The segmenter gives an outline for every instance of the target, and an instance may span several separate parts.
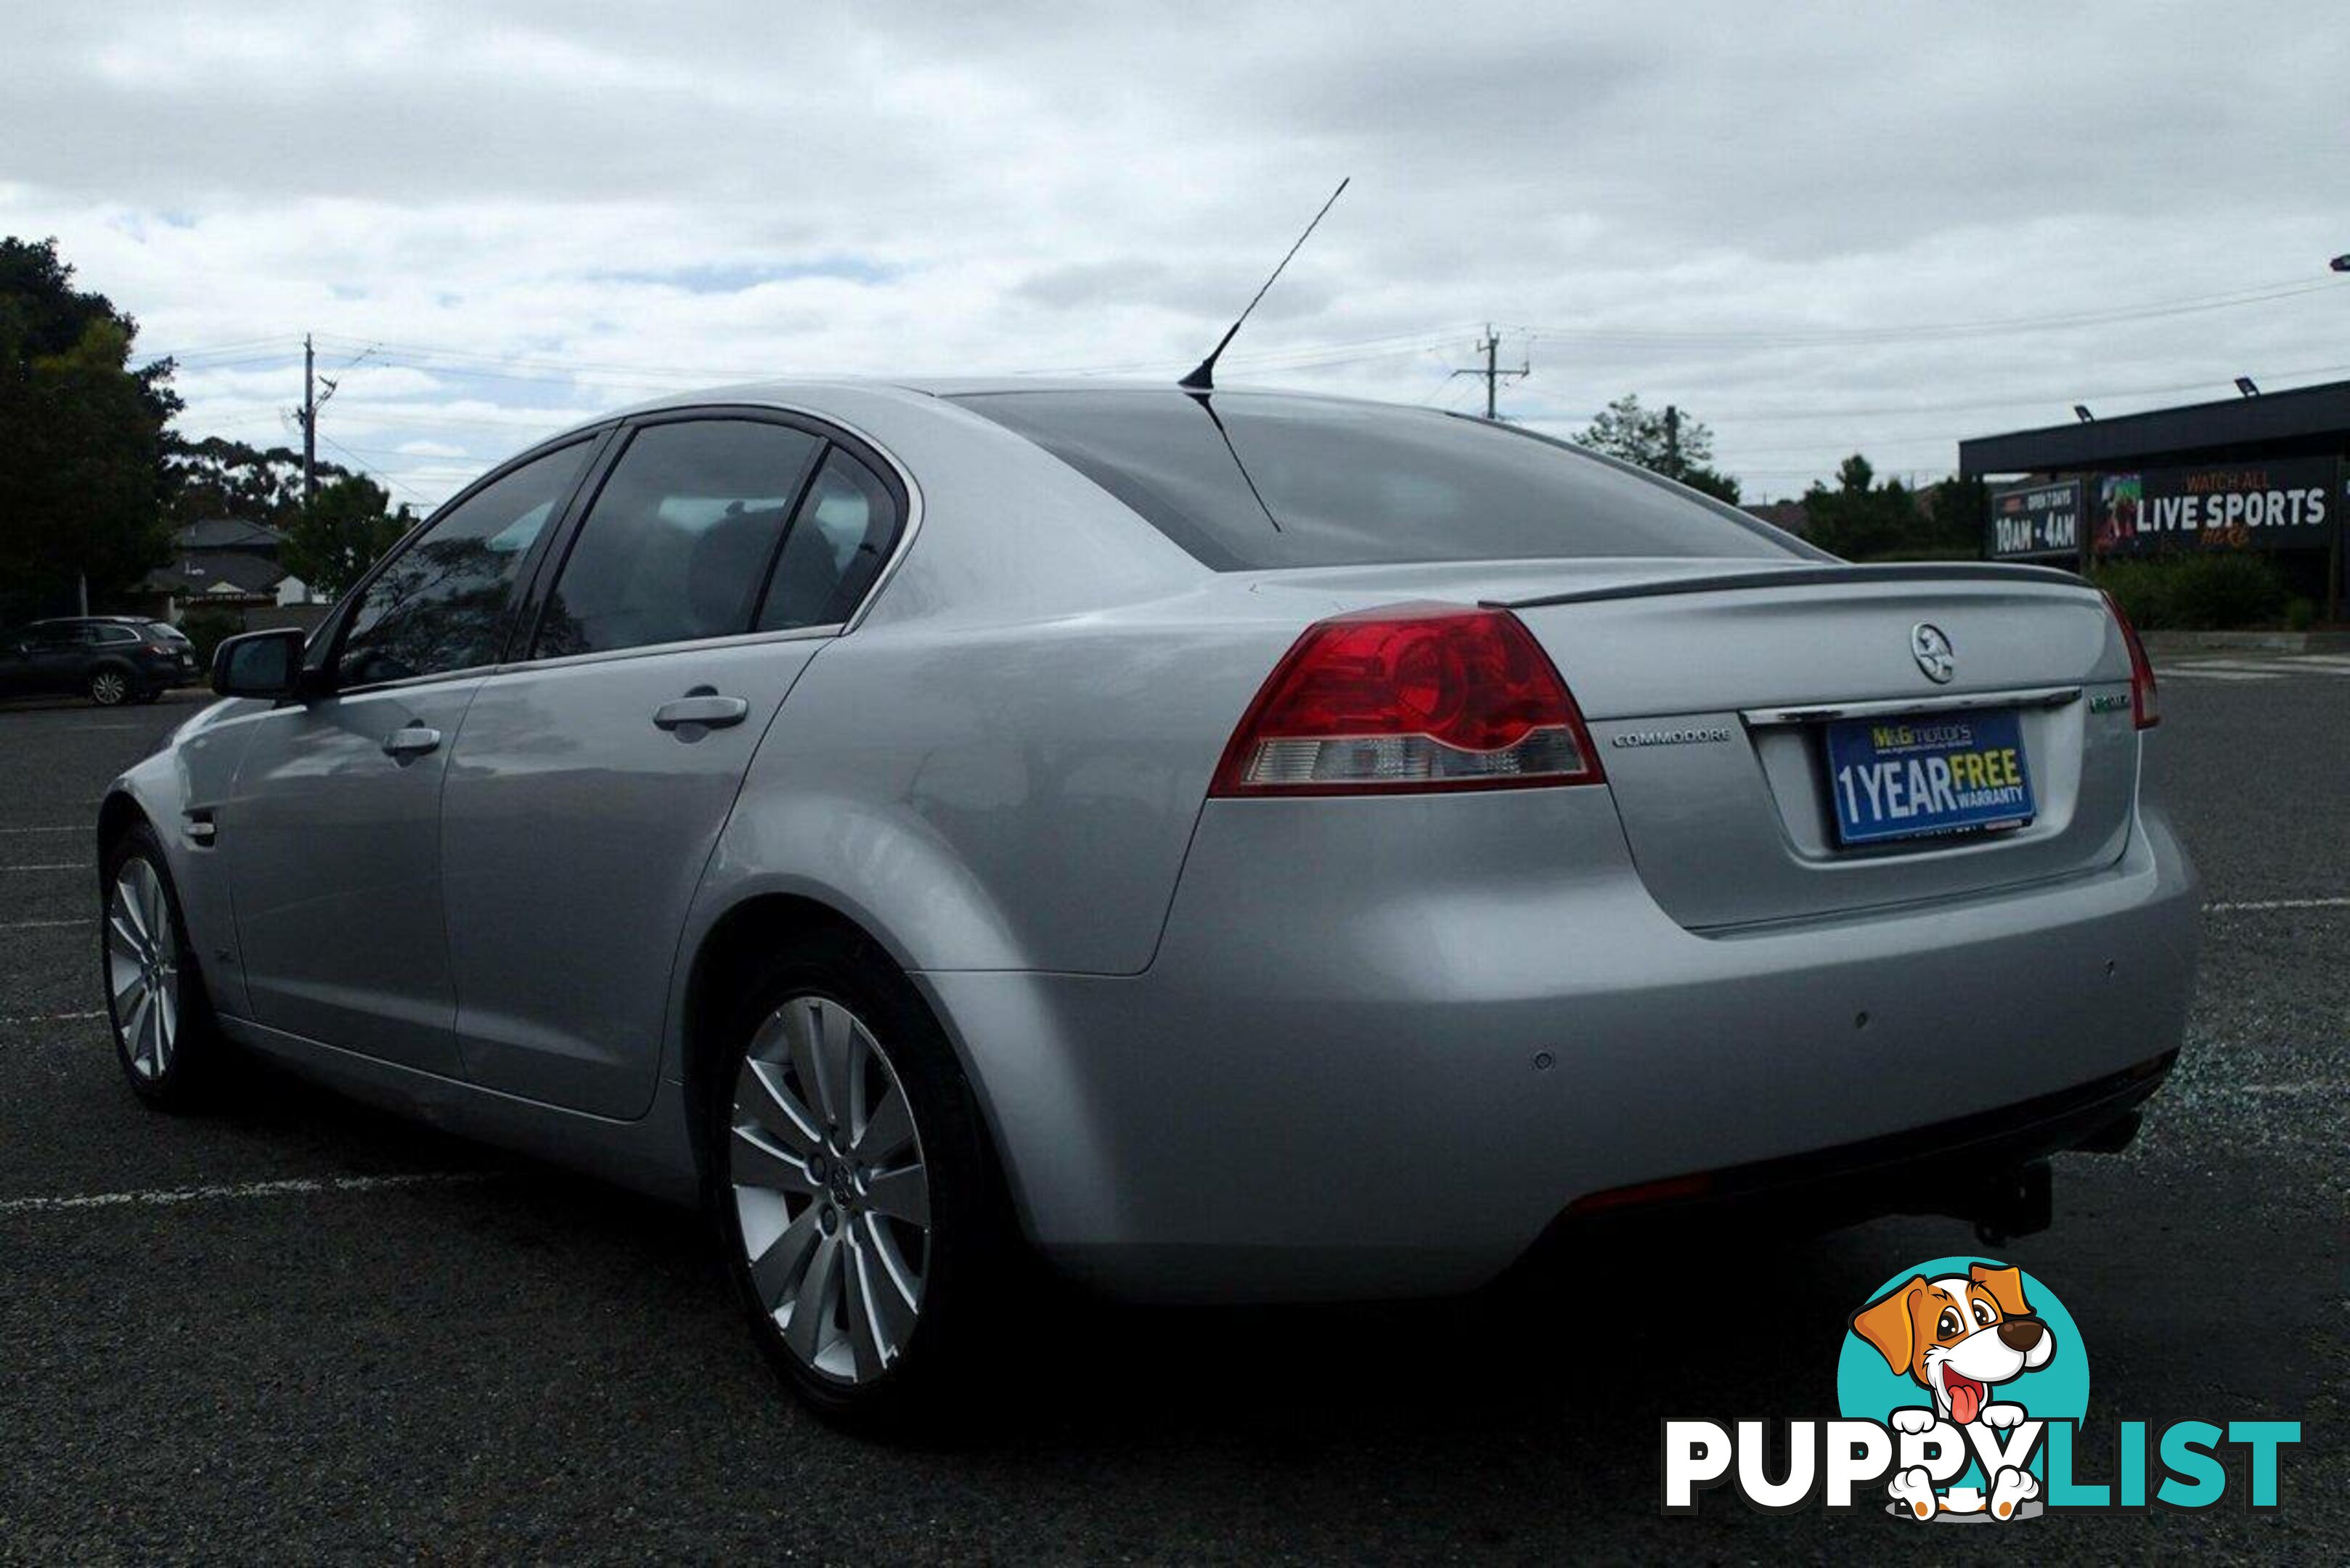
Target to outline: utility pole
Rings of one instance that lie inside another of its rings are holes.
[[[1680,452],[1680,416],[1677,406],[1669,404],[1664,410],[1665,446],[1663,472],[1666,477],[1678,481],[1683,477],[1684,472]]]
[[[317,403],[314,397],[315,358],[311,337],[306,333],[304,343],[304,387],[300,415],[303,435],[303,509],[307,517],[311,509],[315,489]]]
[[[1522,379],[1531,375],[1530,354],[1517,369],[1502,369],[1498,364],[1499,337],[1489,322],[1485,337],[1475,346],[1484,354],[1485,363],[1482,368],[1456,369],[1452,376],[1481,376],[1486,382],[1486,405],[1484,417],[1490,421],[1498,420],[1497,402],[1498,382],[1503,379]]]

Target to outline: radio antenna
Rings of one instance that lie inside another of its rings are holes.
[[[1201,363],[1178,383],[1180,388],[1191,392],[1207,392],[1213,389],[1213,371],[1217,361],[1250,315],[1350,182],[1351,176],[1342,179],[1328,199],[1220,341]]]

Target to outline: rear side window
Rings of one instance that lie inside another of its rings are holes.
[[[104,646],[127,645],[139,642],[140,634],[129,626],[103,625],[90,628],[90,640]]]
[[[895,539],[899,510],[893,494],[869,468],[837,446],[829,453],[794,520],[765,594],[757,623],[763,631],[837,624],[847,618],[871,587]]]
[[[812,465],[825,445],[821,438],[785,425],[744,420],[700,420],[651,425],[637,431],[588,514],[548,599],[534,646],[535,657],[557,657],[739,634],[751,628],[760,596]]]
[[[1758,522],[1575,449],[1510,427],[1419,410],[1241,393],[1199,398],[1173,391],[967,393],[955,400],[1028,438],[1094,480],[1208,566],[1221,570],[1397,563],[1635,556],[1812,558],[1802,545]]]

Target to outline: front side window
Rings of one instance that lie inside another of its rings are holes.
[[[534,545],[577,483],[593,442],[583,440],[516,468],[456,504],[409,545],[371,582],[351,616],[339,655],[339,678],[345,685],[368,685],[494,663],[500,654],[520,572]]]
[[[710,419],[653,424],[636,432],[592,504],[550,594],[534,644],[535,658],[562,657],[740,634],[751,629],[760,590],[823,440],[795,428],[755,420]]]

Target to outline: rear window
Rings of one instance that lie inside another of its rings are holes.
[[[1100,484],[1209,567],[1221,570],[1427,562],[1640,556],[1809,557],[1804,546],[1758,521],[1570,446],[1509,427],[1428,410],[1282,396],[1219,393],[1204,400],[1178,392],[1012,392],[959,395],[954,400],[1033,441]]]

